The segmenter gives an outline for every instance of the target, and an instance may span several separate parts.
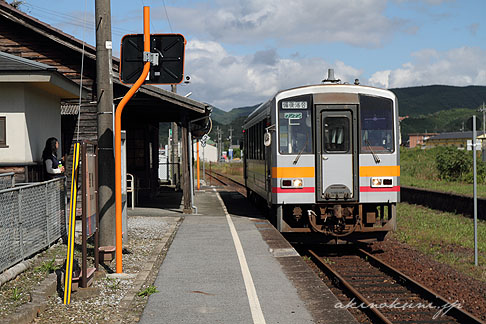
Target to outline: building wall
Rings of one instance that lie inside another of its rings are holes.
[[[47,138],[54,136],[60,141],[61,129],[60,103],[59,98],[49,95],[32,85],[15,83],[17,84],[0,84],[0,116],[6,116],[6,130],[7,148],[0,148],[0,163],[18,163],[20,164],[41,161],[42,151],[45,145]]]
[[[0,85],[0,116],[6,117],[6,140],[8,148],[0,148],[0,163],[10,163],[27,162],[26,157],[26,140],[27,136],[25,116],[25,99],[24,94],[25,90],[23,85],[15,84],[1,84]]]
[[[442,140],[428,140],[426,143],[427,148],[430,148],[438,146],[455,146],[461,149],[467,149],[467,141],[472,139],[444,139]],[[478,136],[477,141],[482,144],[482,140]]]
[[[217,148],[214,146],[207,144],[204,149],[204,160],[207,162],[216,162],[218,161]],[[203,161],[203,149],[201,145],[200,144],[199,151],[200,161]],[[197,155],[197,145],[195,142],[193,147],[194,151],[194,159],[196,159]]]
[[[61,132],[60,98],[49,95],[37,88],[28,84],[25,88],[25,105],[27,133],[26,136],[26,158],[30,161],[42,161],[42,152],[45,146],[46,140],[51,137],[57,138],[59,142],[58,156],[60,159],[62,145]]]

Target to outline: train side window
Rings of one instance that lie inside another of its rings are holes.
[[[258,124],[257,124],[254,126],[256,131],[256,139],[255,146],[256,150],[255,155],[255,159],[260,159],[260,129]]]
[[[349,119],[346,117],[333,117],[329,116],[324,118],[324,137],[323,141],[324,147],[324,151],[329,153],[330,152],[348,153],[350,147],[349,124]]]
[[[250,153],[250,158],[253,159],[254,159],[254,148],[255,144],[254,139],[254,127],[252,127],[249,129],[250,133]]]

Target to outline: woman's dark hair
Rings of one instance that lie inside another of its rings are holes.
[[[44,150],[43,149],[42,157],[43,161],[47,160],[48,159],[53,155],[57,157],[57,152],[56,143],[59,141],[54,137],[52,137],[47,139]]]

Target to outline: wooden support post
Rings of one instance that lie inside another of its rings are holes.
[[[183,191],[184,204],[183,211],[184,214],[192,214],[191,188],[190,169],[189,152],[190,148],[190,144],[188,141],[188,130],[189,124],[188,119],[184,115],[182,123],[182,139],[181,143],[182,155],[182,163]]]
[[[199,150],[199,140],[197,140],[197,189],[200,190],[200,167]]]

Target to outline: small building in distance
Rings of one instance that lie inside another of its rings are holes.
[[[428,139],[439,134],[440,133],[413,133],[409,134],[409,147],[412,148],[416,147],[417,146],[423,146]]]
[[[459,149],[467,149],[467,141],[472,139],[472,131],[467,131],[463,132],[452,132],[442,133],[435,136],[431,137],[427,140],[425,144],[426,148],[430,148],[440,146],[455,146]],[[478,142],[481,142],[482,135],[478,130],[477,135]]]

